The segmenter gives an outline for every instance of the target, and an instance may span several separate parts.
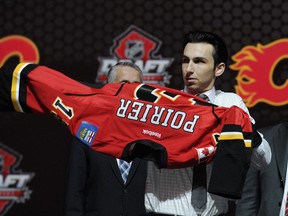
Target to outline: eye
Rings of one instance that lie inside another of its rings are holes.
[[[183,56],[182,59],[182,63],[189,63],[189,58],[188,58],[185,56]]]
[[[193,61],[195,63],[205,63],[204,59],[202,58],[194,58]]]

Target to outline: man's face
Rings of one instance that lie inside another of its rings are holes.
[[[211,89],[214,85],[216,77],[219,76],[217,72],[217,68],[218,67],[214,68],[214,62],[213,53],[214,49],[212,45],[207,43],[188,43],[185,47],[183,52],[182,63],[182,72],[183,80],[186,86],[188,92],[194,94],[198,94],[206,91]]]
[[[136,82],[141,83],[141,76],[139,72],[133,68],[128,66],[122,66],[118,68],[117,73],[116,80],[115,78],[114,83],[118,83],[131,82],[129,83]]]

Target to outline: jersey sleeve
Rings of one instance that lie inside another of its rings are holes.
[[[241,197],[247,172],[250,164],[252,149],[252,140],[253,132],[252,124],[247,113],[242,111],[242,109],[234,106],[228,109],[223,117],[223,126],[219,135],[215,157],[213,160],[213,165],[208,190],[211,193],[233,199],[240,199]]]

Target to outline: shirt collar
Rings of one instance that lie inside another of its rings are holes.
[[[214,86],[213,88],[205,92],[203,92],[209,99],[211,103],[213,103],[215,99],[216,95],[216,91]]]
[[[214,86],[213,88],[205,92],[202,93],[205,94],[209,99],[211,103],[213,103],[215,99],[216,95],[216,90]],[[187,90],[187,87],[185,86],[183,91],[185,92],[189,92]]]

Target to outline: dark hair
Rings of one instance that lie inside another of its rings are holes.
[[[184,48],[187,44],[188,43],[201,43],[201,42],[210,44],[214,47],[214,51],[213,56],[215,62],[215,66],[221,63],[222,62],[226,64],[227,64],[228,56],[228,52],[227,47],[223,39],[219,36],[210,32],[198,31],[190,31],[192,32],[188,32],[184,37]]]

